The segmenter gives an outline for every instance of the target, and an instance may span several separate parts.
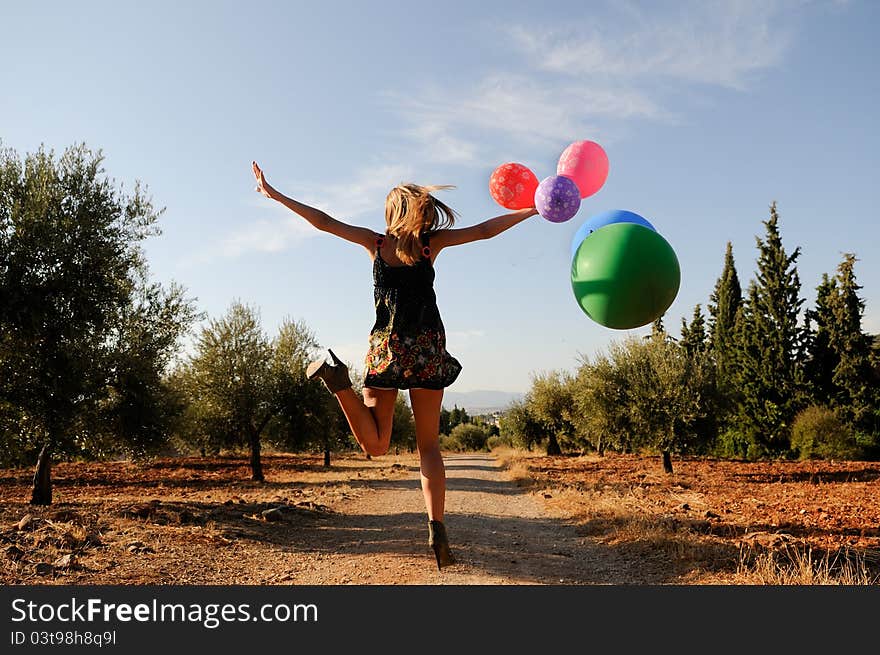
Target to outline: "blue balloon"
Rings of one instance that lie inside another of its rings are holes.
[[[571,259],[573,260],[579,246],[591,233],[607,225],[617,223],[633,223],[641,225],[651,230],[657,232],[652,224],[638,214],[625,210],[610,210],[594,215],[584,222],[575,234],[572,241],[571,248]]]

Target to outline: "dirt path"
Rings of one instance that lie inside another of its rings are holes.
[[[875,463],[753,463],[688,460],[673,477],[659,473],[656,458],[621,456],[563,458],[514,457],[516,475],[529,475],[537,484],[523,486],[490,454],[446,454],[448,485],[446,522],[458,564],[438,572],[427,544],[427,524],[415,454],[392,454],[370,460],[355,454],[338,455],[328,469],[319,455],[265,454],[266,482],[252,482],[245,456],[161,457],[149,462],[62,462],[53,467],[54,504],[39,508],[28,504],[32,474],[29,469],[0,469],[0,584],[237,585],[326,584],[706,584],[777,583],[802,573],[803,560],[795,557],[809,547],[838,567],[845,585],[880,580],[880,515],[875,501],[879,474]],[[744,555],[756,567],[751,577],[741,572]]]
[[[55,479],[56,501],[47,508],[27,505],[29,470],[6,471],[0,478],[0,541],[7,550],[0,554],[0,581],[4,584],[387,584],[566,584],[619,583],[640,581],[632,567],[613,549],[601,545],[568,520],[553,515],[541,492],[524,489],[488,454],[446,454],[448,486],[446,523],[457,564],[439,572],[427,544],[427,523],[416,455],[400,454],[367,460],[358,456],[337,457],[331,469],[321,467],[318,457],[266,456],[267,482],[249,482],[244,459],[165,459],[145,466],[130,462],[57,465]],[[23,528],[18,523],[30,513],[34,518]],[[263,515],[274,511],[271,522]]]
[[[408,476],[389,480],[370,480],[357,498],[338,506],[317,528],[324,552],[303,562],[301,557],[290,557],[292,581],[298,584],[354,583],[361,584],[557,584],[618,583],[626,580],[626,567],[581,535],[573,524],[548,516],[541,497],[526,492],[508,477],[491,455],[447,455],[447,511],[446,522],[457,564],[438,572],[426,544],[427,526],[417,467],[408,466]]]

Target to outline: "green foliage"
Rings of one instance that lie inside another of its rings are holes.
[[[651,334],[649,338],[656,339],[668,339],[669,337],[664,325],[663,320],[663,316],[661,315],[656,318],[652,323]]]
[[[785,253],[778,227],[778,218],[775,203],[770,207],[771,218],[764,222],[767,232],[764,240],[757,239],[759,253],[757,278],[749,286],[748,299],[740,308],[736,324],[736,372],[734,378],[738,390],[736,418],[738,427],[749,437],[753,454],[781,454],[788,451],[792,419],[803,401],[802,387],[798,356],[800,349],[798,313],[803,300],[799,296],[800,284],[795,262],[801,250],[797,247],[791,255]]]
[[[750,451],[750,442],[749,438],[734,426],[725,426],[719,430],[717,438],[709,453],[715,457],[731,459],[745,459],[749,458],[750,454],[754,455],[754,451]]]
[[[166,372],[177,349],[177,339],[197,317],[189,301],[184,298],[182,288],[173,284],[167,292],[156,284],[151,285],[144,280],[137,287],[130,306],[122,313],[119,331],[115,334],[113,375],[108,396],[101,406],[102,420],[92,431],[92,455],[99,456],[126,454],[137,457],[154,454],[165,445],[179,416],[184,410],[184,400],[167,380]]]
[[[577,370],[573,386],[571,419],[574,427],[576,439],[582,448],[591,447],[601,454],[608,448],[628,453],[639,447],[639,437],[634,427],[630,410],[633,400],[630,387],[627,381],[628,361],[628,349],[619,343],[612,343],[608,355],[598,354],[592,363],[586,358]]]
[[[448,435],[451,430],[450,421],[451,412],[444,407],[441,406],[440,416],[439,423],[439,430],[440,434],[446,434]]]
[[[0,404],[3,450],[32,461],[39,447],[47,445],[47,453],[65,456],[95,456],[126,453],[143,455],[158,448],[165,440],[176,407],[162,378],[179,339],[197,317],[191,302],[183,298],[183,290],[174,284],[167,290],[151,282],[140,242],[158,233],[159,215],[139,183],[127,194],[104,174],[102,155],[81,145],[68,148],[61,157],[41,149],[20,161],[14,150],[0,150]]]
[[[40,421],[31,421],[27,415],[16,405],[0,400],[0,466],[9,467],[23,467],[33,464],[35,457],[41,446],[44,436],[43,428]]]
[[[290,451],[309,450],[336,450],[343,439],[347,440],[347,423],[343,434],[338,428],[337,414],[341,412],[334,397],[328,394],[322,383],[307,380],[305,375],[307,366],[315,355],[318,345],[311,329],[302,321],[295,321],[288,318],[283,321],[270,345],[270,360],[267,378],[270,411],[274,411],[275,415],[266,426],[266,440],[277,448]]]
[[[875,461],[880,459],[880,432],[871,433],[862,431],[855,431],[854,438],[856,445],[859,449],[863,459]]]
[[[630,339],[612,344],[607,354],[598,354],[593,361],[585,359],[574,377],[556,393],[558,412],[564,406],[569,408],[565,414],[572,425],[571,442],[583,448],[590,447],[601,453],[609,448],[625,452],[636,451],[646,447],[667,452],[706,452],[715,438],[716,391],[714,366],[705,351],[699,350],[690,355],[659,329],[648,339]]]
[[[705,319],[702,313],[701,305],[696,304],[690,325],[682,317],[681,335],[680,346],[685,350],[686,354],[691,355],[706,351],[707,347],[707,337],[705,327]]]
[[[732,248],[732,244],[727,242],[722,273],[716,283],[709,302],[709,346],[716,364],[718,385],[724,395],[733,394],[735,383],[733,378],[737,347],[736,336],[736,320],[742,304],[742,291],[735,264]]]
[[[194,355],[176,372],[175,386],[186,399],[187,407],[184,420],[179,424],[179,434],[183,441],[206,452],[217,452],[223,448],[250,447],[255,480],[262,478],[259,454],[262,437],[279,447],[289,449],[319,448],[328,451],[339,444],[347,433],[340,425],[338,406],[319,381],[305,379],[305,370],[316,346],[313,334],[304,323],[285,320],[272,340],[263,332],[257,310],[235,300],[224,317],[210,320],[199,334]]]
[[[811,405],[799,412],[794,421],[792,429],[791,446],[800,459],[858,459],[861,453],[852,430],[834,410],[823,406]]]
[[[454,409],[448,412],[448,423],[443,427],[446,427],[446,433],[449,434],[457,425],[465,423],[470,423],[472,419],[464,408],[459,408],[455,404]]]
[[[543,425],[533,413],[529,406],[523,401],[517,401],[512,403],[502,416],[500,422],[500,436],[515,446],[524,448],[530,451],[544,438],[545,434]]]
[[[572,422],[573,416],[573,391],[572,378],[567,372],[552,371],[533,376],[531,390],[526,394],[525,402],[530,414],[541,427],[539,431],[547,438],[547,455],[561,455],[561,446],[568,448],[578,445],[575,438],[575,428]]]
[[[632,426],[637,433],[645,436],[650,446],[662,452],[693,452],[704,447],[715,435],[704,431],[708,417],[713,413],[714,373],[710,360],[701,353],[689,355],[677,345],[666,340],[652,339],[648,341],[632,340],[625,343],[627,358],[625,376],[631,403],[630,408]]]
[[[402,392],[398,392],[395,404],[391,440],[391,444],[397,448],[404,448],[413,453],[417,447],[416,431],[414,418],[412,410],[406,400],[405,396]]]
[[[236,300],[222,318],[212,320],[200,331],[194,355],[174,372],[173,385],[184,398],[186,410],[177,430],[179,441],[206,453],[216,453],[223,449],[250,448],[255,480],[262,477],[259,455],[262,439],[280,449],[294,451],[305,450],[329,452],[350,447],[352,442],[347,422],[335,398],[319,380],[308,380],[305,375],[307,365],[315,356],[317,344],[313,333],[304,322],[284,319],[275,338],[270,339],[263,331],[257,310]]]
[[[480,451],[487,450],[487,443],[489,436],[488,432],[484,426],[472,423],[461,423],[454,428],[445,443],[446,447],[453,450],[464,451]]]
[[[877,386],[872,383],[872,340],[870,336],[862,332],[861,326],[865,303],[857,294],[861,286],[856,283],[854,269],[856,256],[847,252],[838,268],[836,279],[836,293],[831,294],[829,303],[833,320],[829,327],[829,344],[834,353],[836,362],[832,373],[833,394],[831,398],[833,404],[847,423],[857,429],[876,429],[880,426],[873,420],[880,401]]]
[[[189,421],[186,435],[193,443],[211,450],[251,445],[254,439],[258,438],[278,409],[272,377],[273,354],[270,341],[263,332],[257,311],[235,300],[223,318],[210,320],[198,336],[195,353],[181,371],[183,389],[188,398]]]
[[[805,356],[804,370],[811,397],[816,403],[828,403],[834,394],[833,374],[837,359],[831,345],[831,332],[834,328],[834,319],[832,305],[834,296],[837,295],[836,280],[823,273],[821,284],[817,288],[816,308],[807,310],[805,314],[806,324],[804,336],[805,342],[804,346]]]
[[[815,308],[807,312],[807,358],[805,369],[812,399],[818,404],[829,404],[853,429],[867,433],[876,432],[880,426],[877,418],[880,396],[877,391],[879,379],[873,361],[873,338],[862,331],[861,326],[865,303],[857,294],[861,286],[856,283],[854,267],[857,260],[853,254],[846,252],[834,278],[825,274],[817,290],[817,299]]]

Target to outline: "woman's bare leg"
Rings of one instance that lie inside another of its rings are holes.
[[[335,394],[346,417],[353,434],[364,452],[372,456],[384,455],[389,449],[395,403],[398,393],[397,389],[388,390],[365,387],[363,391],[363,401],[352,388],[343,389]]]
[[[420,460],[421,484],[429,520],[442,522],[444,517],[446,482],[444,462],[439,447],[439,424],[443,390],[417,389],[410,389],[410,399],[415,421],[417,442]]]

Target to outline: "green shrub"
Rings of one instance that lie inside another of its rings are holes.
[[[717,457],[728,459],[747,459],[749,451],[749,438],[731,426],[720,431],[716,439],[715,446],[712,453]]]
[[[489,436],[488,430],[483,426],[472,423],[462,423],[454,427],[450,435],[450,440],[458,446],[457,450],[472,451],[486,450]]]
[[[439,436],[439,446],[441,450],[446,451],[456,451],[460,449],[458,443],[447,434],[441,433]]]
[[[811,405],[797,414],[792,425],[791,447],[800,459],[858,459],[861,453],[852,431],[833,410],[823,406]]]
[[[864,459],[873,461],[880,460],[880,433],[871,433],[858,431],[855,435],[855,440],[857,447],[861,450],[861,455]]]

